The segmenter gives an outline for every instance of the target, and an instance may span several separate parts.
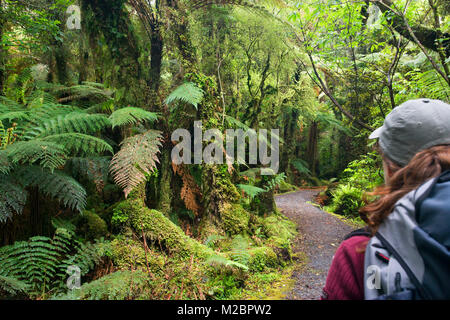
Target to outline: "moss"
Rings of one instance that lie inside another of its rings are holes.
[[[250,214],[239,204],[235,204],[225,203],[221,211],[221,219],[225,232],[232,235],[247,233],[249,229]]]
[[[279,185],[278,186],[277,190],[278,192],[276,193],[285,193],[297,190],[297,187],[285,181],[281,181]]]
[[[268,268],[275,268],[280,265],[280,262],[277,255],[271,247],[263,246],[265,247],[261,247],[253,248],[249,250],[250,257],[248,265],[250,270],[256,272],[261,272]]]
[[[85,239],[89,240],[93,240],[107,235],[108,231],[107,225],[105,221],[98,215],[94,212],[86,210],[80,215],[75,223],[77,227],[77,233],[82,235]]]
[[[181,228],[176,225],[167,217],[161,212],[147,208],[141,200],[137,199],[130,199],[119,204],[115,210],[122,210],[130,219],[130,224],[139,234],[143,232],[148,240],[156,242],[162,247],[171,253],[179,254],[181,258],[189,258],[192,256],[206,258],[214,254],[214,251],[186,235]]]
[[[152,272],[157,272],[162,271],[165,263],[165,259],[161,254],[154,251],[149,248],[147,253],[147,257],[144,249],[141,243],[127,238],[116,238],[111,243],[111,258],[114,264],[118,269],[125,270],[134,270],[140,267],[146,268],[147,264]]]
[[[282,215],[277,213],[264,218],[262,222],[264,231],[268,239],[265,241],[266,245],[272,247],[280,260],[281,261],[292,261],[292,254],[291,241],[297,233],[296,229],[296,225],[291,221]]]

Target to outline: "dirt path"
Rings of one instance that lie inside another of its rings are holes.
[[[287,293],[285,299],[292,300],[311,300],[319,299],[322,291],[333,256],[344,236],[356,228],[345,223],[339,219],[321,210],[307,202],[313,200],[320,190],[316,189],[314,190],[300,190],[296,192],[278,196],[276,198],[276,203],[281,212],[297,224],[299,233],[292,250],[300,257],[297,257],[298,266],[293,273],[295,284],[291,291]]]

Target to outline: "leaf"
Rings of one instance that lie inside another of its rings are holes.
[[[204,91],[194,84],[194,83],[188,82],[180,86],[172,92],[166,100],[165,103],[168,105],[178,100],[192,105],[197,109],[198,105],[202,100],[204,96]]]
[[[126,139],[122,142],[120,151],[111,159],[110,172],[112,173],[115,183],[124,189],[125,197],[127,197],[132,190],[144,181],[146,180],[146,174],[153,172],[158,161],[157,154],[158,154],[162,139],[161,132],[153,130],[150,130],[146,132]]]
[[[110,115],[109,119],[111,123],[113,128],[120,126],[130,125],[134,125],[138,122],[143,122],[147,121],[152,122],[158,120],[158,115],[155,113],[147,111],[141,108],[131,107],[127,107],[115,111]]]
[[[60,171],[56,171],[52,172],[36,166],[20,167],[14,175],[19,179],[22,185],[37,187],[39,191],[56,199],[66,206],[79,212],[83,211],[86,205],[86,197],[87,197],[85,189],[73,178]]]
[[[261,193],[265,192],[266,190],[263,189],[255,186],[251,185],[238,184],[237,186],[248,195],[250,199],[254,198],[256,196]]]
[[[30,141],[21,141],[8,146],[6,150],[9,158],[13,164],[32,164],[39,163],[43,167],[52,170],[65,164],[66,156],[63,146],[49,141],[35,140]]]
[[[48,141],[59,144],[64,147],[64,150],[69,154],[76,155],[76,154],[85,156],[101,154],[107,151],[108,152],[113,153],[113,149],[108,143],[101,139],[88,135],[80,133],[67,133],[63,134],[60,134],[48,136],[41,140]]]

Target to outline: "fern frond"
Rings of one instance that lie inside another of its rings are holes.
[[[97,132],[103,129],[110,124],[110,123],[106,116],[101,114],[88,114],[80,112],[74,112],[63,116],[59,116],[56,118],[50,119],[44,122],[38,127],[34,128],[25,134],[25,138],[41,138],[52,135],[67,133],[74,133],[72,132],[89,134]]]
[[[141,108],[131,107],[127,107],[125,108],[119,109],[115,111],[110,115],[109,119],[111,123],[113,128],[128,125],[133,125],[139,122],[148,122],[146,121],[152,122],[158,120],[158,115],[155,113],[147,111]]]
[[[36,166],[21,167],[14,174],[24,186],[31,186],[38,187],[41,192],[58,200],[66,206],[74,210],[81,212],[83,211],[86,205],[86,191],[75,179],[57,170],[53,172],[46,170]]]
[[[8,294],[12,296],[16,296],[21,293],[26,293],[29,287],[29,285],[24,282],[19,280],[16,278],[11,276],[9,277],[4,276],[0,276],[0,292],[2,290]]]
[[[124,140],[121,145],[121,149],[113,158],[111,162],[110,171],[112,173],[115,183],[123,189],[126,197],[137,186],[146,180],[146,174],[150,174],[155,168],[158,161],[157,154],[158,154],[162,139],[161,132],[153,130],[150,130],[144,133],[134,136]]]
[[[47,141],[55,143],[63,146],[67,154],[76,155],[83,155],[85,156],[101,154],[105,152],[110,152],[112,155],[113,151],[111,146],[103,140],[92,136],[80,133],[65,133],[63,134],[59,134],[48,136],[42,139],[43,141]]]
[[[277,187],[287,178],[284,172],[281,173],[276,175],[272,180],[268,181],[267,185],[265,188],[266,191],[269,191],[274,189]]]
[[[190,82],[186,82],[174,90],[168,97],[165,102],[166,102],[167,106],[175,101],[181,101],[193,105],[196,109],[202,100],[204,95],[204,91],[195,84]]]
[[[67,266],[75,265],[80,267],[82,277],[94,268],[96,263],[98,263],[106,253],[109,244],[102,242],[98,242],[94,244],[88,243],[81,243],[75,239],[73,233],[63,228],[58,228],[52,238],[41,236],[32,237],[27,241],[16,242],[12,245],[0,248],[0,290],[6,282],[8,286],[12,286],[25,292],[32,297],[36,297],[49,292],[62,292],[66,290],[65,284]]]
[[[6,120],[10,122],[13,120],[20,120],[24,119],[25,120],[29,119],[29,116],[27,112],[23,111],[10,111],[12,112],[8,112],[0,114],[0,121],[2,121]]]
[[[307,175],[310,175],[311,173],[309,169],[308,168],[308,163],[305,161],[301,159],[297,159],[291,162],[291,163],[294,167],[299,173],[303,173]]]
[[[77,178],[81,177],[95,183],[97,190],[102,190],[104,186],[108,179],[109,170],[109,166],[111,161],[111,157],[92,157],[86,158],[77,157],[69,159],[69,167],[73,176]]]
[[[263,189],[252,185],[238,184],[239,189],[240,189],[247,194],[250,199],[252,199],[258,195],[258,194],[266,192],[267,191]]]
[[[237,268],[246,271],[248,271],[249,268],[245,265],[235,261],[227,259],[224,257],[217,255],[212,255],[212,256],[208,258],[205,262],[206,264],[217,267],[222,267]]]
[[[0,176],[0,223],[4,223],[16,213],[21,214],[26,204],[27,198],[27,192],[12,178],[8,176]]]
[[[8,174],[10,171],[12,166],[10,160],[9,162],[7,151],[5,150],[0,150],[0,174]]]
[[[250,259],[250,255],[248,252],[249,244],[248,240],[241,235],[237,235],[237,236],[233,238],[231,248],[231,257],[234,261],[246,266],[247,266]]]
[[[6,150],[9,158],[13,164],[40,164],[43,168],[47,168],[53,170],[64,165],[66,159],[66,155],[62,146],[53,142],[37,140],[17,142],[8,146]]]

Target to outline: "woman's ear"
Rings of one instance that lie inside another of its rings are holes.
[[[389,163],[389,162],[384,159],[383,160],[383,164],[384,176],[385,184],[388,184],[390,179],[394,173]]]

